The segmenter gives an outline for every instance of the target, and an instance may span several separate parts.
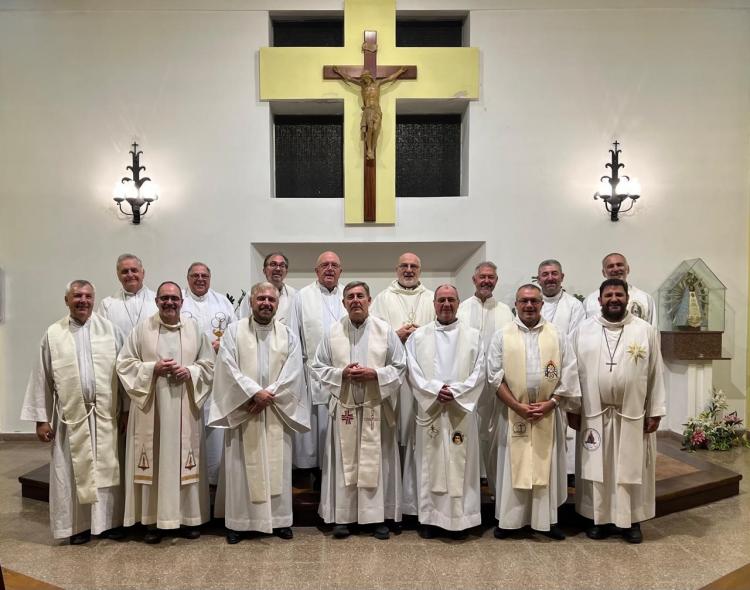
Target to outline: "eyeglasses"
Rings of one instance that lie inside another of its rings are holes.
[[[279,262],[271,261],[273,262],[269,262],[266,266],[272,268],[278,268],[283,269],[288,268],[288,265],[284,262]]]
[[[195,279],[208,279],[210,278],[210,274],[198,273],[194,273],[190,275],[190,278]]]
[[[164,302],[178,302],[182,300],[182,298],[178,296],[174,296],[164,295],[158,297],[159,301]]]
[[[520,299],[515,301],[518,304],[524,305],[529,304],[536,305],[540,305],[544,302],[543,301],[539,299]]]

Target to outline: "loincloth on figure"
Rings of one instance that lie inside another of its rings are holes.
[[[360,127],[363,138],[368,128],[369,129],[377,129],[380,125],[382,117],[382,112],[379,105],[370,105],[362,107],[362,114]]]

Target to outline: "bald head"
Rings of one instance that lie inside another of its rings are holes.
[[[338,255],[335,252],[327,251],[320,254],[316,262],[315,270],[318,282],[331,292],[337,286],[339,278],[342,272],[342,266]]]
[[[397,279],[400,286],[409,289],[413,289],[419,286],[421,273],[421,259],[415,254],[407,252],[403,254],[399,257],[397,268]]]

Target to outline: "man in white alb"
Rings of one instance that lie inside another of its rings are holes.
[[[126,253],[119,256],[116,265],[116,274],[123,288],[117,294],[105,298],[101,301],[97,312],[117,326],[126,338],[138,323],[156,313],[155,293],[143,285],[145,274],[142,262],[136,255]]]
[[[213,373],[214,352],[207,337],[192,318],[181,318],[182,292],[178,283],[164,282],[157,291],[156,302],[159,312],[135,326],[118,357],[117,372],[132,402],[127,434],[125,479],[125,526],[140,522],[149,527],[143,541],[159,544],[163,530],[187,527],[186,536],[193,539],[200,536],[198,526],[209,520],[209,500],[205,461],[205,441],[201,408],[210,393]]]
[[[480,332],[456,318],[460,296],[453,285],[442,285],[435,291],[434,306],[437,319],[414,332],[406,344],[409,377],[417,404],[415,447],[416,483],[412,484],[418,492],[418,514],[421,537],[430,539],[438,534],[438,527],[451,532],[452,538],[461,539],[466,537],[466,529],[481,524],[480,475],[480,451],[476,410],[479,398],[485,386],[485,358]],[[403,485],[412,474],[405,471]]]
[[[309,409],[306,403],[302,359],[299,342],[288,327],[275,319],[278,291],[272,283],[262,282],[253,286],[249,294],[252,316],[232,324],[224,335],[216,362],[213,391],[210,401],[210,425],[226,430],[223,477],[217,491],[215,515],[225,520],[227,542],[232,545],[240,541],[244,530],[274,534],[283,539],[292,539],[292,433],[309,430]]]
[[[565,540],[565,535],[557,525],[557,510],[567,499],[567,485],[565,451],[565,422],[562,411],[577,411],[580,406],[580,392],[575,357],[569,347],[567,335],[543,318],[541,312],[544,304],[541,290],[535,285],[528,284],[519,288],[516,294],[516,320],[493,335],[487,358],[488,379],[500,402],[496,431],[497,445],[496,516],[498,523],[494,533],[496,538],[505,538],[514,530],[527,526],[555,540]]]
[[[289,261],[286,255],[280,252],[273,252],[266,256],[263,263],[263,272],[267,281],[274,285],[279,292],[279,298],[278,307],[274,319],[283,323],[289,326],[289,317],[292,307],[292,303],[297,290],[285,283],[289,267]],[[250,317],[251,311],[249,297],[245,297],[240,304],[239,317]]]
[[[296,468],[311,469],[319,468],[322,463],[322,451],[325,440],[327,424],[327,407],[323,405],[315,406],[315,399],[322,399],[320,392],[320,385],[310,367],[321,339],[327,335],[332,325],[346,315],[338,282],[343,269],[338,255],[330,250],[319,255],[315,265],[316,281],[296,292],[288,324],[294,334],[299,337],[305,369],[305,379],[307,394],[307,403],[310,410],[310,433],[295,433],[293,463]]]
[[[434,320],[435,316],[433,301],[434,293],[421,283],[421,260],[415,253],[406,252],[399,257],[396,269],[396,279],[374,298],[370,310],[371,315],[387,322],[396,333],[403,345],[417,328]],[[416,480],[416,476],[413,451],[414,446],[415,412],[415,403],[408,381],[404,379],[399,393],[397,413],[400,421],[398,431],[399,442],[404,448],[404,461],[403,470],[411,472],[413,476],[406,479],[404,483],[409,486],[403,490],[403,514],[417,515],[417,490],[412,487]]]
[[[497,266],[492,261],[483,261],[476,265],[472,279],[475,289],[474,295],[460,303],[457,317],[470,326],[479,330],[483,346],[486,354],[491,339],[494,333],[513,321],[513,315],[509,306],[495,299],[493,294],[498,282]],[[488,383],[480,398],[477,411],[479,430],[482,466],[482,475],[487,477],[490,487],[494,487],[495,475],[495,467],[493,442],[495,425],[497,421],[496,414],[495,392]]]
[[[605,279],[612,278],[617,278],[628,284],[628,293],[629,297],[628,310],[631,314],[646,321],[654,327],[658,327],[656,306],[651,295],[627,282],[630,269],[625,256],[619,253],[609,253],[602,261],[602,275]],[[589,293],[584,302],[584,309],[588,318],[599,316],[601,308],[599,304],[599,290]]]
[[[360,280],[346,285],[343,291],[343,303],[349,315],[332,326],[328,335],[321,340],[312,367],[319,380],[329,416],[322,474],[322,483],[319,513],[326,523],[335,523],[334,538],[349,537],[351,523],[372,525],[373,535],[380,540],[389,539],[389,530],[384,520],[401,521],[401,473],[397,434],[397,406],[399,390],[407,366],[403,346],[393,329],[384,321],[369,315],[370,299],[369,286]]]
[[[181,317],[192,317],[198,324],[200,329],[207,337],[211,343],[214,351],[218,351],[221,336],[231,322],[236,320],[231,302],[223,295],[210,288],[211,282],[211,269],[203,262],[193,262],[188,269],[187,274],[188,289],[183,289],[183,304],[181,310]],[[223,430],[206,427],[206,454],[207,474],[209,485],[217,485],[223,445]],[[208,420],[208,404],[204,404],[204,421]]]
[[[55,539],[68,538],[71,545],[89,542],[91,534],[116,539],[122,538],[122,491],[118,445],[119,384],[115,370],[116,357],[123,343],[123,335],[113,324],[93,311],[95,296],[94,286],[86,280],[74,280],[66,286],[65,301],[70,313],[49,327],[42,339],[36,365],[30,376],[23,404],[21,420],[36,421],[36,434],[41,442],[52,442],[52,460],[50,464],[49,508],[52,533]]]
[[[600,286],[601,314],[581,324],[572,342],[578,363],[582,396],[581,414],[568,414],[570,425],[578,430],[578,461],[576,475],[576,511],[595,522],[586,534],[593,539],[601,539],[613,534],[621,534],[629,543],[640,543],[643,537],[639,522],[655,517],[655,499],[656,430],[666,410],[659,336],[657,330],[628,311],[628,285],[620,279],[607,279]]]
[[[560,262],[554,259],[548,259],[541,262],[538,266],[537,279],[542,289],[544,305],[541,310],[542,317],[547,321],[555,325],[561,333],[570,338],[578,326],[586,317],[582,303],[575,297],[569,294],[563,289],[562,284],[565,277]],[[566,473],[572,477],[575,472],[575,431],[566,426]]]

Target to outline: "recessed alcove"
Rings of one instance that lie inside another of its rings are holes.
[[[394,281],[398,257],[405,252],[412,252],[420,256],[422,263],[422,282],[432,289],[445,282],[457,284],[462,299],[470,295],[471,276],[477,263],[483,261],[485,254],[485,241],[405,242],[320,242],[308,243],[279,241],[252,243],[251,275],[254,282],[262,279],[262,261],[269,252],[281,251],[289,258],[290,266],[287,283],[299,289],[314,280],[314,268],[317,258],[322,251],[331,250],[337,253],[342,260],[343,272],[340,282],[344,284],[353,280],[365,280],[371,288],[373,296]]]

